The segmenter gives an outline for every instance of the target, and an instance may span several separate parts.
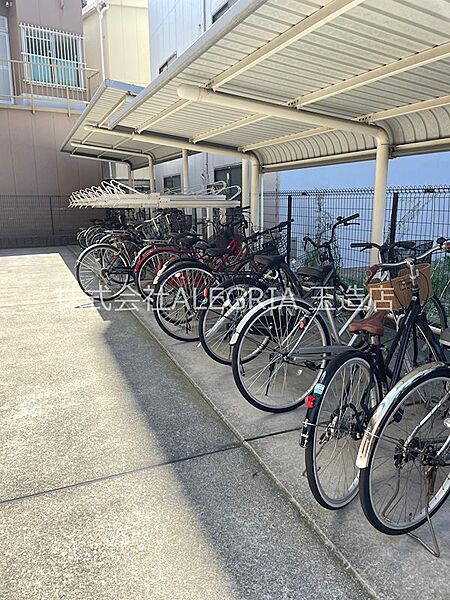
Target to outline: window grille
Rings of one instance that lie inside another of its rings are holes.
[[[166,70],[167,70],[169,66],[177,57],[177,52],[174,52],[159,68],[159,74],[160,74]]]
[[[64,32],[48,28],[20,23],[22,43],[22,54],[25,65],[24,74],[26,81],[54,87],[63,86],[73,88],[84,89],[82,53],[82,36],[77,34]]]
[[[164,190],[175,192],[180,192],[181,190],[181,177],[178,173],[178,175],[173,175],[164,177],[163,180],[163,184]]]
[[[215,23],[230,7],[230,2],[225,2],[217,11],[212,14],[212,23]]]

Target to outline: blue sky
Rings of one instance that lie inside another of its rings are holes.
[[[317,167],[290,171],[280,172],[280,190],[298,189],[337,188],[373,187],[375,161]],[[424,155],[391,159],[389,165],[388,186],[426,185],[450,185],[450,152],[443,152]]]

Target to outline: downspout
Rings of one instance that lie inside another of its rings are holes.
[[[99,27],[100,49],[101,64],[102,76],[102,80],[105,81],[105,58],[104,54],[103,31],[103,20],[104,14],[109,8],[109,4],[104,0],[96,0],[95,5],[99,18]]]

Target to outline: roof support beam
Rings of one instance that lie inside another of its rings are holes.
[[[192,142],[194,143],[224,134],[234,130],[245,126],[251,124],[267,119],[267,115],[251,115],[251,116],[229,123],[221,127],[216,128],[203,133],[191,139]]]
[[[191,150],[195,152],[207,152],[221,154],[239,159],[245,158],[258,165],[260,164],[257,158],[253,153],[243,153],[234,148],[211,144],[207,143],[203,144],[194,144],[187,139],[150,133],[143,133],[139,134],[130,130],[126,130],[122,128],[113,130],[100,129],[86,124],[85,130],[99,132],[102,134],[118,137],[128,136],[128,140],[138,141],[147,144],[154,144],[182,149]],[[127,154],[128,150],[122,150],[123,154]]]
[[[450,104],[450,95],[418,102],[385,110],[359,117],[358,121],[369,123],[384,120],[435,108],[445,106]],[[285,142],[294,141],[323,134],[333,130],[332,128],[320,127],[317,128],[268,139],[241,147],[240,150],[245,152],[280,144]]]
[[[224,71],[209,82],[208,87],[215,90],[226,83],[244,73],[256,65],[331,21],[362,3],[365,0],[333,0],[329,3],[276,37],[234,65]]]
[[[362,120],[369,122],[393,118],[426,110],[445,106],[450,104],[450,95],[431,99],[389,109],[370,114],[359,118]]]
[[[188,105],[191,102],[187,100],[179,100],[164,110],[157,114],[152,116],[152,117],[143,123],[137,128],[136,127],[136,132],[139,133],[163,120],[169,116],[174,114]]]
[[[71,142],[70,145],[75,148],[78,149],[78,148],[83,149],[95,151],[100,151],[104,154],[109,152],[112,153],[120,154],[124,156],[135,156],[140,157],[151,158],[151,154],[144,152],[140,152],[123,149],[117,149],[113,147],[107,147],[90,144],[86,144]],[[92,158],[97,158],[96,156]]]
[[[287,142],[302,139],[319,135],[332,131],[332,129],[328,127],[317,127],[319,128],[308,129],[308,130],[268,139],[263,141],[252,144],[249,144],[241,148],[240,149],[244,152],[260,148],[264,148],[269,146],[281,144]]]
[[[332,96],[355,89],[362,86],[411,70],[450,56],[450,42],[431,48],[369,71],[322,89],[300,97],[296,98],[294,102],[298,105],[303,106],[326,99]]]
[[[376,125],[371,125],[348,119],[330,116],[267,102],[210,90],[193,85],[181,84],[177,90],[180,98],[187,99],[194,101],[246,111],[255,114],[265,115],[308,124],[321,125],[326,127],[344,130],[371,136],[377,139],[383,138],[383,143],[390,143],[386,131]]]

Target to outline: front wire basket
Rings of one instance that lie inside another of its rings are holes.
[[[367,284],[371,300],[375,304],[376,310],[403,310],[407,308],[412,298],[412,284],[409,269],[402,269],[398,275],[382,282],[378,280]],[[418,274],[418,281],[420,301],[423,303],[433,295],[433,290],[431,278],[431,265],[428,263],[421,263],[416,265]]]

